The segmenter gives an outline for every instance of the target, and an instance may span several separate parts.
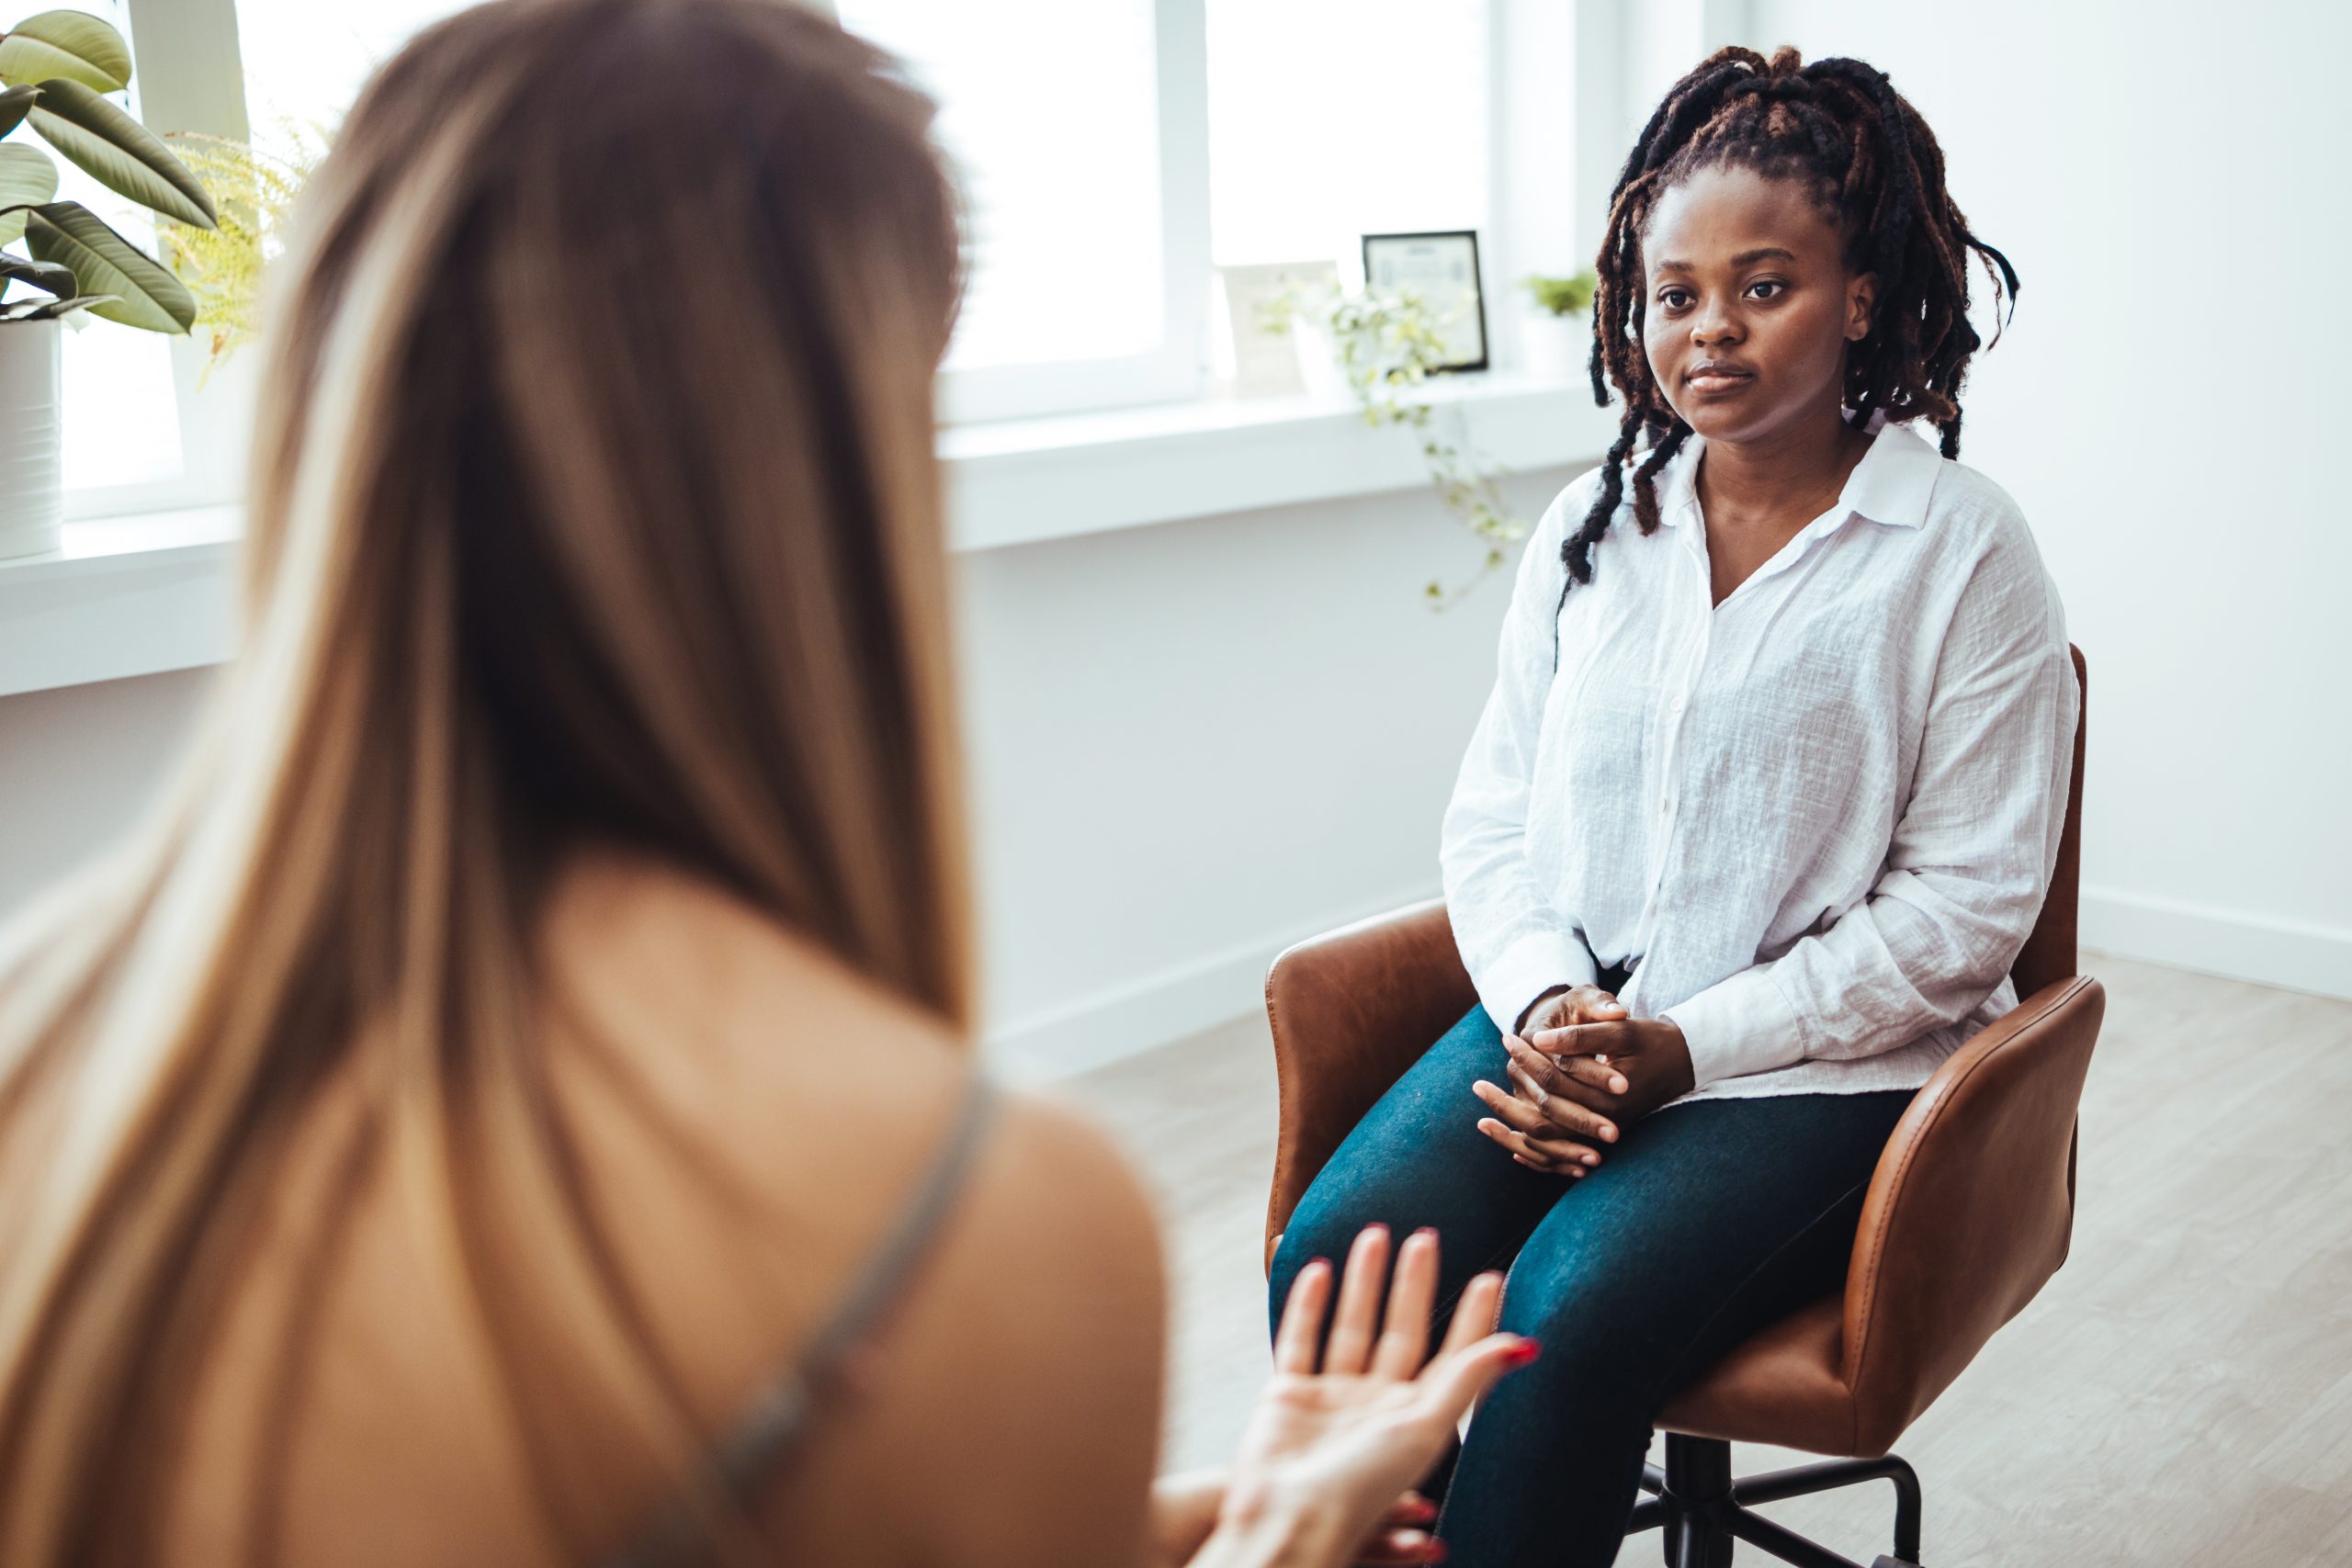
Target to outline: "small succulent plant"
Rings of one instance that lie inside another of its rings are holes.
[[[1523,280],[1539,308],[1555,316],[1564,317],[1579,313],[1590,307],[1597,287],[1597,273],[1590,267],[1572,276],[1563,276],[1533,275]]]
[[[196,299],[167,266],[145,254],[79,202],[55,200],[59,172],[48,154],[21,140],[6,140],[26,127],[109,190],[189,227],[211,231],[219,221],[208,190],[164,142],[108,96],[127,90],[131,77],[130,54],[119,34],[103,19],[79,11],[51,10],[30,17],[0,39],[0,246],[22,240],[27,255],[0,251],[0,322],[50,319],[83,311],[143,330],[185,335],[197,319]],[[20,282],[43,295],[11,301],[6,293]]]

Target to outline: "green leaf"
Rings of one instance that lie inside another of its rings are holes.
[[[119,297],[108,294],[92,294],[49,300],[25,300],[0,309],[0,322],[29,321],[62,320],[81,312],[117,301]]]
[[[198,228],[209,230],[217,226],[212,201],[203,186],[160,138],[126,111],[79,82],[52,78],[40,84],[41,100],[29,113],[32,125],[52,146],[110,189],[156,211]]]
[[[0,89],[0,137],[4,137],[19,125],[41,95],[37,85],[17,85]]]
[[[48,156],[35,148],[19,144],[0,143],[0,244],[13,243],[25,232],[25,217],[22,211],[5,211],[8,209],[36,206],[53,200],[58,184],[57,169]]]
[[[31,209],[26,231],[28,247],[36,260],[61,263],[70,267],[85,291],[119,296],[114,302],[95,308],[95,314],[128,325],[154,332],[184,334],[189,331],[198,310],[193,297],[175,276],[79,204],[68,201],[47,204]]]
[[[130,55],[120,35],[105,20],[78,10],[51,10],[24,19],[0,44],[0,80],[17,85],[61,77],[105,93],[121,91],[129,85],[132,72]]]
[[[0,279],[22,280],[60,297],[73,294],[79,287],[71,269],[62,265],[28,260],[0,252]]]

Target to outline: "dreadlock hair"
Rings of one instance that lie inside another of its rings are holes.
[[[1858,60],[1830,57],[1804,65],[1795,49],[1782,48],[1769,59],[1750,49],[1723,48],[1674,85],[1643,129],[1615,184],[1598,268],[1590,372],[1596,402],[1606,407],[1612,382],[1625,400],[1620,431],[1605,459],[1599,493],[1581,526],[1563,542],[1563,606],[1570,585],[1591,581],[1591,553],[1622,504],[1625,467],[1642,435],[1650,448],[1634,474],[1635,520],[1645,536],[1659,525],[1655,478],[1691,434],[1653,379],[1640,338],[1645,312],[1639,243],[1658,197],[1702,169],[1741,166],[1767,177],[1799,181],[1849,235],[1849,265],[1877,276],[1877,300],[1871,332],[1849,352],[1845,400],[1859,423],[1881,410],[1891,423],[1928,417],[1938,425],[1944,457],[1957,457],[1962,419],[1959,397],[1967,365],[1982,341],[1968,321],[1968,252],[1978,254],[1993,284],[1996,319],[2005,298],[2013,309],[2019,279],[2005,255],[1975,237],[1946,190],[1943,155],[1926,122],[1882,72]]]

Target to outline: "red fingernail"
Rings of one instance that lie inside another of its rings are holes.
[[[1535,1360],[1541,1356],[1541,1342],[1533,1338],[1525,1338],[1510,1353],[1510,1365],[1515,1367],[1523,1366]]]
[[[1446,1546],[1442,1540],[1432,1539],[1429,1543],[1423,1561],[1430,1563],[1435,1563],[1444,1562],[1448,1554]]]

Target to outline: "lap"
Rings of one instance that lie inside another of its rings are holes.
[[[1628,1351],[1640,1343],[1671,1360],[1715,1327],[1728,1332],[1757,1314],[1790,1311],[1841,1279],[1863,1191],[1908,1092],[1716,1099],[1667,1107],[1631,1127],[1586,1178],[1567,1179],[1522,1168],[1476,1128],[1485,1110],[1469,1089],[1476,1078],[1506,1083],[1500,1032],[1482,1010],[1474,1010],[1428,1050],[1366,1115],[1317,1178],[1293,1218],[1274,1264],[1272,1305],[1277,1312],[1295,1270],[1313,1256],[1339,1259],[1362,1226],[1381,1222],[1400,1236],[1427,1224],[1439,1230],[1442,1248],[1444,1304],[1481,1269],[1510,1266],[1505,1325],[1555,1340],[1563,1333],[1608,1333]]]
[[[1583,1338],[1607,1341],[1615,1365],[1638,1370],[1664,1393],[1747,1334],[1835,1288],[1843,1277],[1864,1194],[1888,1136],[1912,1097],[1907,1090],[1849,1095],[1811,1094],[1702,1100],[1664,1108],[1631,1129],[1598,1168],[1542,1216],[1519,1250],[1505,1295],[1503,1325],[1569,1348]]]

